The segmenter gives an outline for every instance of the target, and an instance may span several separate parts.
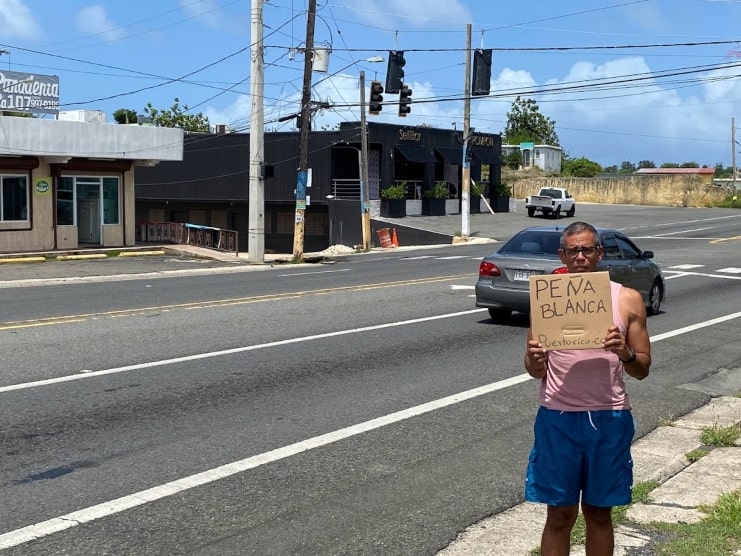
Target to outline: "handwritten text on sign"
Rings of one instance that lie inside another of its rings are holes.
[[[609,274],[605,272],[594,272],[537,276],[530,276],[530,292],[531,324],[534,336],[547,350],[562,349],[592,349],[601,347],[601,343],[613,321]]]

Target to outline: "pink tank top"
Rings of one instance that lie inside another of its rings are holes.
[[[586,350],[555,350],[548,352],[547,369],[546,375],[542,380],[539,394],[541,403],[544,407],[560,411],[631,410],[630,402],[625,387],[623,366],[617,355],[609,351],[600,349],[588,349]],[[621,285],[611,281],[611,294],[614,323],[624,335],[626,329],[618,309],[618,301]]]

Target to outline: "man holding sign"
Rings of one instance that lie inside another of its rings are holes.
[[[531,321],[524,363],[529,375],[541,380],[539,408],[534,427],[535,438],[528,465],[525,496],[528,501],[548,504],[547,516],[541,542],[541,555],[546,556],[569,555],[571,531],[578,515],[580,501],[586,525],[586,552],[588,556],[613,555],[614,541],[611,508],[631,502],[632,466],[630,449],[635,427],[622,373],[641,380],[648,376],[651,362],[650,343],[646,326],[646,310],[640,292],[609,281],[609,290],[603,290],[597,275],[590,281],[588,273],[594,273],[603,254],[597,231],[585,222],[574,222],[564,230],[558,255],[570,274],[580,274],[565,281],[530,283],[539,297],[531,299]],[[560,332],[533,332],[546,320]],[[606,311],[609,320],[598,330],[592,330],[597,320]],[[602,300],[594,298],[601,290],[606,292]]]

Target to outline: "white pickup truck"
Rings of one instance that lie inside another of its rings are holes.
[[[555,218],[559,218],[561,213],[565,213],[568,217],[573,217],[575,213],[575,201],[565,188],[545,187],[539,191],[538,195],[527,196],[525,200],[525,206],[529,217],[533,217],[538,210],[546,216],[552,215]]]

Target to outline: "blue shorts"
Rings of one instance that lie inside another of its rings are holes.
[[[611,507],[629,504],[631,500],[632,474],[633,462],[629,451],[635,430],[635,424],[630,410],[614,410],[563,412],[540,407],[534,426],[535,440],[529,459],[526,482],[525,495],[526,500],[556,506],[567,506],[578,505],[580,500],[594,507]]]

